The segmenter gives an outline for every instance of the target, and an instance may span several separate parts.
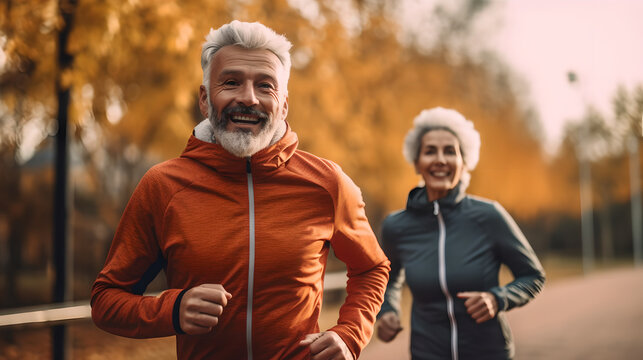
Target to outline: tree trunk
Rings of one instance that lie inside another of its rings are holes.
[[[632,225],[633,245],[633,256],[635,265],[639,266],[643,265],[643,234],[641,194],[639,146],[639,141],[637,137],[631,136],[628,142],[630,157],[630,184]]]
[[[604,204],[602,208],[599,213],[600,228],[601,242],[601,246],[602,260],[605,262],[613,261],[614,255],[613,236],[609,196],[605,195],[604,200]],[[604,188],[602,192],[606,195],[608,190]]]

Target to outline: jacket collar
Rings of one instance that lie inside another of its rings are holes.
[[[415,187],[409,194],[407,202],[407,210],[414,211],[433,211],[434,207],[433,202],[429,202],[425,185],[424,187]],[[455,208],[464,198],[466,194],[460,181],[456,186],[448,192],[446,196],[437,200],[441,210],[449,210]]]
[[[232,174],[245,173],[247,168],[247,158],[240,158],[228,152],[221,145],[200,140],[193,133],[190,137],[181,157],[191,159],[207,166],[222,174]],[[289,124],[286,122],[286,131],[283,137],[274,144],[258,152],[250,157],[251,171],[258,174],[267,173],[275,170],[280,167],[294,154],[297,149],[298,141],[297,135],[290,128]]]

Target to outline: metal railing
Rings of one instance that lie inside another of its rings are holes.
[[[8,309],[0,312],[0,328],[19,326],[42,325],[53,325],[61,323],[65,323],[76,320],[86,320],[91,318],[91,309],[88,301],[81,301],[77,302],[57,303],[31,307]],[[347,278],[345,272],[327,273],[324,279],[324,291],[340,290],[345,288]],[[158,294],[146,294],[153,296]]]
[[[14,326],[20,326],[42,324],[49,324],[62,323],[74,320],[87,319],[91,318],[91,310],[88,300],[81,302],[61,303],[25,308],[18,308],[7,311],[0,312],[0,328]]]

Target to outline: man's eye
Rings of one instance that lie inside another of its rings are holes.
[[[238,82],[235,80],[225,80],[223,84],[227,86],[234,86],[238,85]]]
[[[266,89],[274,89],[274,86],[272,84],[268,83],[262,83],[258,86],[261,88]]]

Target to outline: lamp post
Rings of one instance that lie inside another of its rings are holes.
[[[592,206],[593,202],[591,186],[591,165],[588,159],[583,156],[578,156],[579,164],[580,190],[581,225],[583,274],[587,274],[594,268],[594,235],[593,212]]]
[[[580,211],[581,209],[581,233],[582,255],[583,273],[587,274],[594,268],[594,235],[593,212],[593,203],[591,185],[591,166],[585,141],[589,140],[586,127],[581,125],[579,129],[582,134],[576,134],[575,145],[576,155],[579,165]],[[571,71],[567,74],[570,85],[574,86],[578,81],[577,75]]]

